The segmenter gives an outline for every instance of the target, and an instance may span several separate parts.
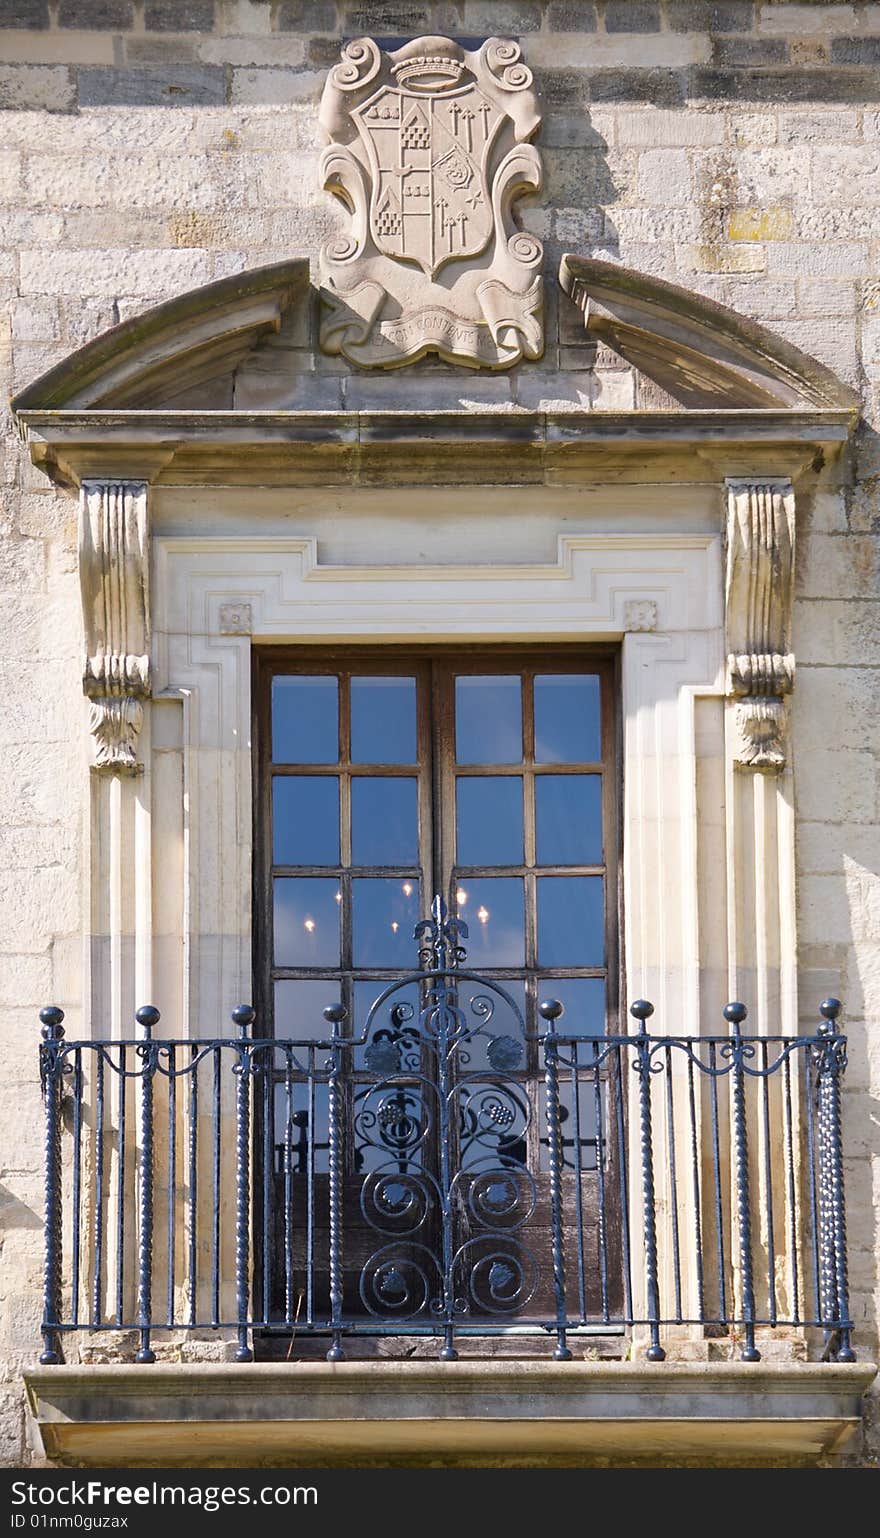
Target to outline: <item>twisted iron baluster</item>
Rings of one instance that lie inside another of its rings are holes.
[[[238,1344],[234,1359],[238,1364],[253,1361],[253,1353],[248,1344],[249,1277],[250,1159],[250,1085],[252,1062],[247,1046],[249,1029],[255,1018],[255,1011],[250,1006],[240,1005],[232,1012],[232,1019],[239,1032],[236,1092],[236,1291],[238,1326]]]
[[[453,1240],[452,1183],[450,1144],[453,1135],[449,1112],[451,1083],[449,1052],[450,991],[444,977],[433,986],[438,1026],[436,1044],[437,1063],[438,1123],[440,1168],[442,1269],[443,1284],[444,1342],[439,1358],[444,1361],[457,1361],[458,1355],[454,1343],[455,1291],[453,1271],[454,1244]],[[445,942],[441,942],[436,955],[442,966],[446,963]]]
[[[62,1196],[61,1173],[61,1078],[64,1062],[62,1050],[64,1011],[51,1005],[40,1011],[42,1042],[40,1048],[40,1069],[45,1115],[44,1297],[42,1335],[44,1348],[39,1360],[42,1365],[59,1365],[63,1360],[60,1336],[57,1327],[60,1322],[62,1303]]]
[[[136,1013],[136,1020],[143,1030],[144,1040],[137,1050],[142,1059],[141,1084],[141,1152],[140,1219],[138,1262],[138,1324],[140,1332],[140,1346],[135,1359],[141,1365],[155,1363],[155,1356],[150,1344],[152,1304],[153,1189],[154,1157],[153,1081],[156,1068],[156,1048],[152,1041],[152,1031],[160,1019],[160,1012],[153,1006],[142,1006]]]
[[[561,1138],[558,1063],[558,1050],[555,1033],[555,1021],[564,1013],[561,1001],[550,999],[539,1004],[539,1013],[548,1023],[548,1032],[544,1041],[545,1067],[546,1107],[550,1171],[549,1175],[552,1231],[552,1254],[556,1316],[557,1343],[552,1356],[558,1361],[571,1361],[572,1355],[566,1344],[566,1327],[567,1323],[562,1182],[562,1142]],[[575,1165],[575,1179],[581,1178]]]
[[[636,1040],[637,1060],[635,1066],[639,1076],[640,1144],[642,1171],[643,1212],[643,1227],[646,1273],[647,1312],[650,1329],[651,1344],[646,1354],[648,1361],[657,1362],[665,1360],[666,1353],[660,1344],[659,1327],[660,1314],[656,1220],[650,1085],[652,1072],[650,1046],[647,1036],[646,1021],[653,1013],[653,1006],[648,1000],[637,1000],[630,1006],[630,1013],[640,1022]]]
[[[343,1183],[343,1111],[341,1025],[346,1015],[346,1008],[339,1003],[324,1008],[323,1015],[332,1028],[331,1066],[329,1080],[328,1132],[329,1154],[329,1283],[332,1344],[325,1356],[330,1363],[345,1359],[341,1343],[343,1296],[342,1244],[343,1238],[342,1195]],[[309,1133],[314,1138],[314,1128]]]
[[[817,1029],[823,1043],[814,1050],[818,1074],[818,1129],[821,1227],[821,1264],[823,1287],[823,1321],[829,1328],[827,1332],[828,1350],[831,1355],[833,1333],[837,1334],[836,1361],[851,1362],[856,1360],[851,1344],[851,1325],[849,1313],[847,1254],[841,1118],[841,1079],[846,1067],[846,1045],[838,1030],[837,1021],[841,1006],[837,999],[827,998],[820,1007],[824,1023]]]
[[[742,1025],[747,1017],[747,1008],[743,1003],[733,1001],[724,1008],[724,1018],[732,1026],[732,1060],[733,1138],[743,1318],[746,1342],[741,1353],[741,1361],[755,1362],[760,1360],[760,1354],[755,1345],[755,1302],[753,1276],[747,1128],[744,1083]]]

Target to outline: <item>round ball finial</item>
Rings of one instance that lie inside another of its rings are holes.
[[[833,997],[828,997],[821,1002],[820,1007],[820,1013],[825,1020],[834,1021],[836,1020],[842,1008],[841,1001]]]
[[[335,1027],[341,1024],[346,1019],[347,1011],[344,1005],[340,1002],[326,1006],[322,1011],[324,1019],[330,1024]]]
[[[256,1012],[251,1005],[240,1004],[235,1007],[231,1013],[231,1018],[234,1024],[241,1030],[249,1028],[253,1023],[256,1017]]]
[[[41,1036],[46,1043],[61,1040],[64,1036],[63,1022],[64,1018],[64,1011],[57,1006],[47,1006],[40,1011],[39,1016],[42,1026]]]
[[[748,1012],[747,1008],[743,1003],[736,1001],[732,1001],[725,1006],[723,1013],[724,1017],[727,1022],[736,1026],[741,1026],[747,1018]]]
[[[639,1021],[644,1022],[654,1014],[654,1006],[649,1000],[639,999],[630,1004],[630,1014]]]
[[[150,1005],[140,1006],[136,1013],[135,1017],[138,1024],[147,1031],[152,1030],[159,1022],[161,1017],[160,1012],[155,1006]]]
[[[542,1018],[548,1021],[555,1021],[563,1015],[564,1011],[564,1007],[560,1000],[550,998],[539,1003],[538,1009]]]

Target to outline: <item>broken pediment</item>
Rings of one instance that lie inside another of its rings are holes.
[[[859,410],[859,397],[824,366],[763,327],[724,306],[669,282],[608,262],[566,254],[561,259],[559,279],[562,289],[583,312],[586,331],[618,354],[681,406],[693,410],[790,409]]]
[[[309,263],[301,258],[237,274],[183,294],[107,330],[19,393],[12,402],[13,410],[148,409],[167,405],[185,394],[229,375],[264,339],[280,330],[284,314],[296,300],[305,305],[309,292]]]
[[[398,393],[390,389],[395,376],[353,370],[345,390],[332,393],[309,342],[309,320],[316,308],[304,257],[234,276],[173,299],[104,333],[24,389],[11,403],[33,460],[60,486],[77,486],[85,478],[104,475],[187,484],[455,484],[511,484],[604,473],[642,478],[700,475],[706,455],[727,474],[797,474],[803,465],[821,464],[841,450],[858,418],[859,398],[823,367],[763,328],[701,297],[619,266],[570,256],[563,258],[560,283],[584,312],[587,328],[600,342],[597,375],[614,357],[637,372],[637,409],[552,400],[534,410],[511,406],[509,387],[497,374],[498,402],[484,396],[478,413],[462,400],[461,378],[430,362],[431,406],[415,406],[402,376]],[[354,378],[360,406],[342,405]],[[556,394],[563,375],[549,373],[547,389]]]

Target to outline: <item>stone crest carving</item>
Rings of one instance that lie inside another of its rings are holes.
[[[727,669],[728,694],[736,701],[735,715],[737,735],[736,762],[743,767],[773,772],[784,767],[786,725],[784,697],[792,691],[796,664],[791,651],[791,626],[794,580],[795,527],[795,497],[790,479],[761,482],[728,480],[726,591]]]
[[[109,773],[137,771],[137,741],[143,721],[143,700],[150,695],[147,483],[84,480],[81,487],[79,529],[79,566],[85,638],[83,689],[90,702],[89,725],[95,744],[95,768]]]
[[[541,161],[530,141],[539,127],[541,113],[517,42],[493,37],[472,53],[445,37],[422,37],[386,54],[369,37],[350,42],[326,81],[319,121],[329,143],[320,162],[324,187],[341,200],[351,217],[349,232],[326,243],[321,252],[322,348],[360,365],[398,367],[433,351],[447,361],[499,369],[543,352],[542,246],[535,237],[514,227],[512,209],[516,196],[541,187]]]

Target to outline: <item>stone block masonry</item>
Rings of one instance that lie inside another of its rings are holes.
[[[350,4],[305,0],[0,0],[0,363],[2,399],[118,320],[214,277],[316,251],[342,221],[318,185],[317,103],[341,39],[367,31],[388,43],[431,31],[472,42],[492,32],[518,36],[542,101],[546,189],[521,201],[521,223],[544,243],[548,279],[568,249],[653,272],[730,305],[805,348],[860,390],[865,410],[845,491],[829,471],[798,486],[797,689],[792,708],[803,920],[804,1005],[816,1001],[812,978],[845,999],[854,1040],[868,1042],[865,1089],[880,1094],[880,739],[877,732],[880,656],[880,0],[791,4],[775,0],[629,0]],[[0,888],[0,1049],[6,1062],[37,1044],[36,1009],[53,995],[76,1011],[82,985],[82,815],[59,790],[84,775],[74,505],[27,463],[2,403],[5,436],[0,464],[0,626],[7,712],[0,791],[0,831],[7,875]],[[579,317],[563,296],[550,296],[545,357],[496,378],[422,364],[379,386],[304,345],[290,346],[290,405],[392,404],[401,397],[453,407],[604,408],[633,402],[632,377],[588,344]],[[0,1352],[14,1383],[35,1324],[35,1236],[41,1197],[35,1138],[10,1145],[3,1119],[0,1182],[9,1194]],[[0,1409],[0,1459],[26,1460],[21,1398],[6,1385]],[[867,1208],[849,1219],[854,1262],[869,1268],[874,1222]],[[40,1092],[31,1075],[16,1090],[15,1109],[36,1127]],[[863,1355],[877,1350],[875,1299],[856,1341]],[[865,1183],[880,1154],[864,1140],[855,1152]]]

